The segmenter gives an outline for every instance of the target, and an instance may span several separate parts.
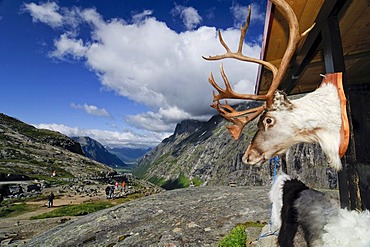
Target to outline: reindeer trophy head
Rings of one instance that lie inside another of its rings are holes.
[[[302,142],[318,142],[327,156],[330,165],[338,170],[342,168],[338,150],[342,138],[340,131],[342,125],[341,116],[341,107],[337,87],[331,83],[331,77],[326,79],[326,83],[322,83],[320,88],[300,99],[289,101],[285,95],[277,89],[282,80],[299,41],[313,28],[314,24],[304,32],[300,34],[298,19],[289,4],[282,0],[271,0],[281,12],[289,26],[289,40],[285,53],[282,58],[279,68],[271,63],[244,55],[242,51],[244,40],[250,21],[251,7],[248,8],[248,15],[245,25],[241,27],[241,34],[237,52],[232,52],[223,39],[219,29],[218,33],[219,41],[226,50],[226,54],[206,57],[202,57],[207,60],[219,60],[227,58],[231,58],[243,61],[257,63],[268,68],[272,72],[273,78],[268,92],[264,95],[240,94],[233,91],[225,73],[222,64],[220,70],[226,89],[221,88],[215,81],[211,72],[209,81],[219,94],[213,93],[213,103],[212,107],[218,110],[219,114],[233,124],[227,127],[235,140],[239,138],[242,130],[247,123],[259,116],[258,129],[242,159],[244,163],[255,164],[259,165],[273,156],[286,152],[292,145]],[[218,101],[226,98],[265,101],[262,106],[242,111],[237,111],[227,103],[222,104]]]

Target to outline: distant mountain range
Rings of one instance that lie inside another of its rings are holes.
[[[107,148],[107,149],[110,153],[114,154],[120,158],[121,160],[127,164],[134,165],[132,164],[137,164],[138,160],[141,158],[150,151],[153,149],[151,148],[127,148],[123,147],[121,148]]]
[[[107,165],[113,168],[124,168],[128,166],[118,157],[114,154],[108,151],[102,144],[95,140],[89,137],[85,136],[83,137],[72,137],[72,139],[79,143],[81,145],[83,152],[86,156],[87,157],[99,162]]]
[[[116,169],[121,168],[129,170],[137,163],[138,159],[142,158],[143,156],[151,150],[151,148],[113,148],[105,147],[97,141],[91,138],[86,136],[82,137],[72,137],[72,139],[78,142],[81,146],[84,154],[88,157]]]

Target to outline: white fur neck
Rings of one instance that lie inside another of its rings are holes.
[[[280,218],[283,201],[283,187],[285,182],[292,179],[291,178],[291,177],[284,173],[282,173],[276,177],[276,179],[273,184],[269,193],[269,197],[272,204],[271,220],[272,226],[272,231],[276,231],[276,230],[280,229],[281,225],[281,216]]]
[[[342,166],[339,155],[340,137],[340,130],[342,122],[341,117],[341,111],[337,88],[331,84],[325,83],[315,91],[301,98],[290,101],[293,105],[293,109],[290,113],[289,121],[295,121],[296,126],[300,131],[301,142],[318,142],[326,155],[330,166],[337,170],[341,170]]]

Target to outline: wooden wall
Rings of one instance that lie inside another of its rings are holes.
[[[357,171],[358,175],[358,186],[360,191],[360,195],[362,207],[362,209],[370,209],[370,105],[369,101],[370,97],[370,83],[366,83],[357,85],[352,85],[348,87],[348,93],[350,98],[351,106],[351,111],[353,130],[355,144],[356,166]]]

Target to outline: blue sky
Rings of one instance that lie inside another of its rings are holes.
[[[216,30],[221,29],[225,40],[232,49],[236,49],[239,38],[239,25],[245,19],[248,4],[252,5],[252,19],[244,45],[244,53],[253,57],[259,57],[265,16],[266,1],[231,1],[185,0],[177,1],[119,0],[34,1],[0,0],[0,83],[1,87],[0,108],[1,112],[38,127],[55,130],[70,136],[87,135],[110,147],[153,147],[166,137],[173,133],[176,124],[185,119],[208,120],[216,111],[208,106],[212,103],[212,87],[206,82],[211,70],[215,76],[216,81],[222,82],[219,73],[220,61],[212,62],[204,60],[200,57],[224,53],[224,49],[218,42]],[[222,62],[233,87],[239,92],[253,92],[257,70],[254,64],[226,60]]]

